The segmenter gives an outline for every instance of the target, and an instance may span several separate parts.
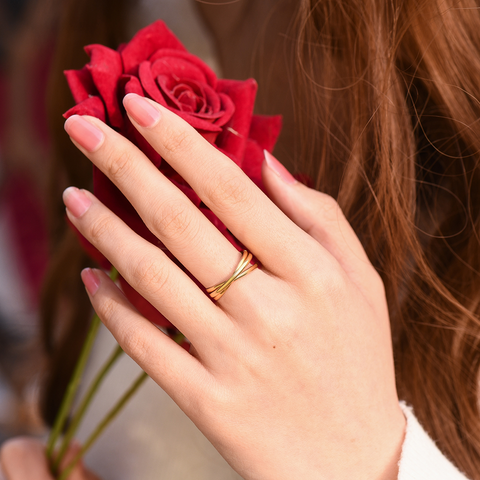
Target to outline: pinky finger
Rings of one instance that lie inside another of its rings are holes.
[[[193,399],[202,397],[202,393],[211,380],[210,374],[200,362],[183,348],[176,343],[145,318],[134,308],[121,291],[104,272],[96,269],[84,269],[82,273],[82,278],[93,307],[106,327],[113,335],[124,351],[188,414],[196,408],[192,403]]]

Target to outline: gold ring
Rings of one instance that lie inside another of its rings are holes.
[[[234,272],[231,277],[227,280],[217,285],[207,288],[206,290],[215,301],[219,300],[224,294],[231,284],[236,280],[246,275],[251,272],[259,266],[257,264],[249,265],[253,255],[246,250],[244,250],[240,261]]]

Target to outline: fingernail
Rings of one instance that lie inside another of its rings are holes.
[[[286,183],[289,184],[294,184],[298,182],[283,165],[272,155],[266,150],[264,150],[264,154],[266,163],[268,167]]]
[[[80,190],[75,187],[68,187],[63,193],[63,200],[65,205],[69,211],[74,217],[79,218],[88,210],[92,203],[91,199],[87,197],[84,191]]]
[[[83,282],[88,293],[92,296],[97,292],[100,286],[100,278],[97,271],[95,269],[87,268],[81,271],[81,278]]]
[[[66,120],[64,127],[70,137],[87,151],[92,152],[96,151],[104,141],[104,136],[103,132],[91,123],[78,115],[74,115]]]
[[[127,94],[124,98],[123,103],[130,117],[142,127],[152,127],[159,121],[161,114],[147,99],[136,94]]]

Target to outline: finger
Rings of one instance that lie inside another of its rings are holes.
[[[167,109],[148,99],[130,94],[125,97],[124,102],[128,114],[137,129],[160,155],[188,182],[204,202],[220,219],[239,240],[251,250],[267,270],[282,278],[299,269],[299,265],[305,260],[304,250],[309,243],[307,236],[281,212],[245,174],[238,166],[208,142],[185,121]]]
[[[293,221],[301,228],[319,242],[336,259],[352,281],[363,291],[371,297],[372,285],[382,288],[380,278],[369,260],[359,239],[336,201],[330,196],[318,191],[311,189],[299,182],[289,181],[283,167],[274,157],[267,153],[266,158],[262,166],[262,176],[267,193],[279,208]],[[373,293],[377,295],[377,289]]]
[[[201,363],[137,312],[122,293],[103,271],[87,269],[82,272],[82,278],[85,284],[93,307],[104,324],[108,328],[124,351],[158,384],[162,387],[187,414],[197,407],[191,403],[202,397],[203,389],[208,389],[212,379]]]
[[[225,316],[184,272],[167,257],[165,253],[134,232],[89,192],[71,187],[64,192],[64,201],[67,208],[67,216],[73,224],[88,241],[104,254],[109,261],[115,266],[126,281],[168,319],[198,347],[216,335],[222,335],[228,324]]]
[[[6,479],[11,480],[53,480],[49,468],[45,452],[45,447],[40,441],[26,437],[18,437],[4,443],[0,451],[0,462]]]
[[[65,129],[80,148],[86,137],[85,132],[94,124],[100,128],[97,132],[103,138],[102,145],[90,152],[91,144],[82,149],[94,164],[99,168],[117,185],[137,211],[151,232],[164,243],[171,253],[207,288],[223,281],[228,273],[233,271],[238,263],[240,255],[237,250],[182,192],[155,167],[142,152],[129,141],[96,119],[89,118],[90,124],[82,117],[74,116],[69,118],[65,124]]]
[[[85,468],[84,463],[82,458],[77,463],[75,467],[69,475],[67,480],[99,480],[99,478],[92,472]],[[62,472],[75,458],[79,454],[81,450],[81,445],[74,441],[70,446],[65,455],[61,463],[60,472]]]

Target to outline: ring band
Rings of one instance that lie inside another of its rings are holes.
[[[249,265],[253,255],[246,250],[244,250],[241,259],[232,276],[227,280],[217,285],[210,287],[206,289],[207,293],[216,301],[219,300],[234,281],[246,275],[251,272],[259,266],[257,264]]]

